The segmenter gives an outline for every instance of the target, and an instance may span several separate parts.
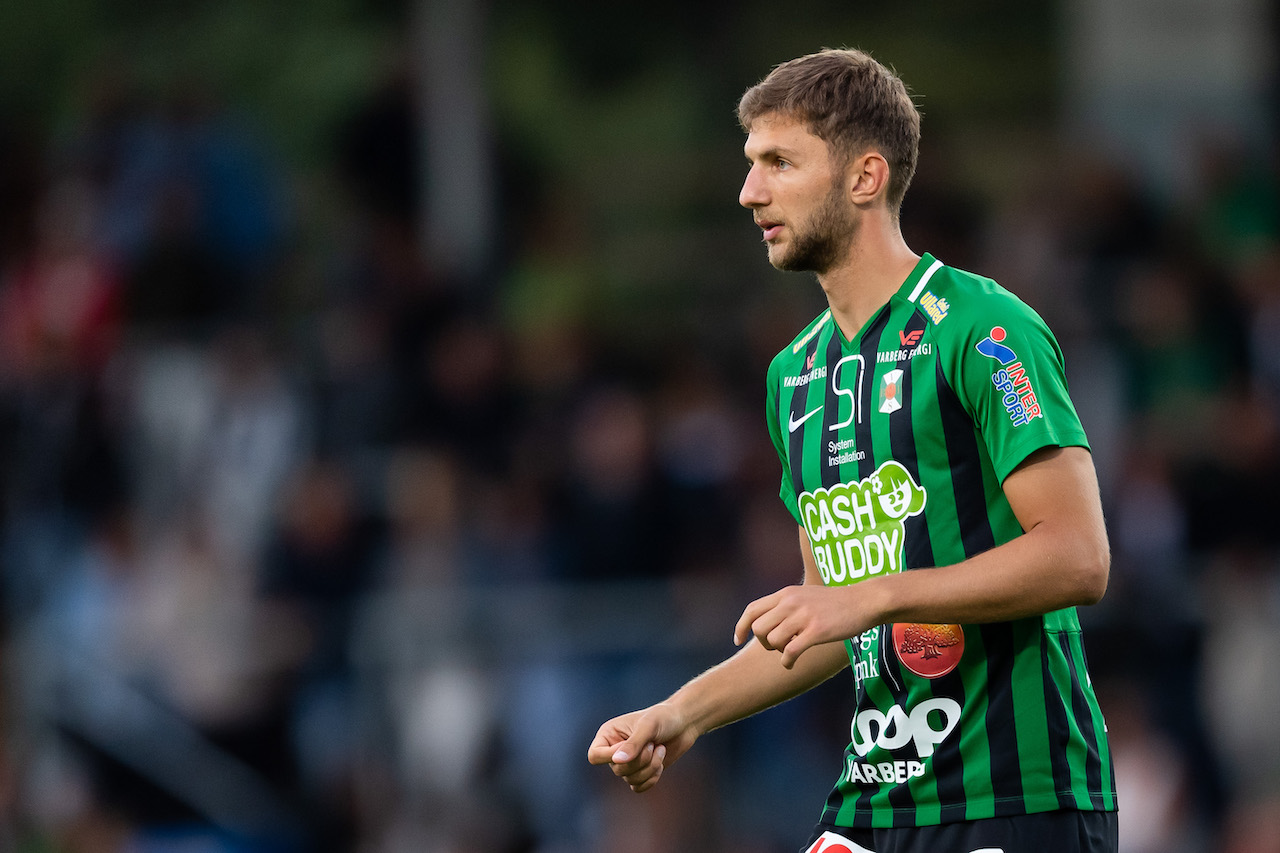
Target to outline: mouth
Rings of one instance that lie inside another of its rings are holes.
[[[762,238],[764,242],[769,242],[775,239],[779,234],[784,226],[780,223],[768,220],[757,220],[756,223],[763,231]]]

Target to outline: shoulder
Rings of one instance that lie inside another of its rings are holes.
[[[987,337],[995,326],[1012,326],[1043,334],[1048,334],[1048,327],[1038,313],[1018,296],[991,278],[945,265],[939,268],[915,297],[917,309],[929,319],[927,326],[938,343],[971,341]]]

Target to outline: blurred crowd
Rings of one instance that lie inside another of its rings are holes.
[[[801,844],[838,769],[852,685],[841,677],[809,696],[710,737],[642,798],[584,759],[595,726],[608,716],[651,702],[731,651],[728,634],[743,603],[800,577],[794,525],[776,498],[779,469],[763,424],[763,373],[769,359],[816,311],[812,292],[779,303],[749,279],[722,315],[738,327],[707,339],[633,328],[625,345],[593,315],[590,248],[559,200],[508,194],[509,220],[487,270],[438,270],[421,242],[421,135],[408,82],[391,78],[334,130],[328,167],[339,214],[316,220],[296,176],[247,119],[192,83],[158,99],[105,75],[71,127],[48,133],[0,115],[0,641],[5,659],[0,739],[0,849],[46,853],[323,851],[476,853],[610,851],[789,851]],[[1116,754],[1125,853],[1280,850],[1280,571],[1280,161],[1247,152],[1205,149],[1190,198],[1167,198],[1124,165],[1066,146],[1014,192],[982,194],[957,183],[933,147],[906,202],[903,227],[913,248],[998,279],[1042,313],[1057,332],[1101,475],[1115,561],[1107,599],[1082,614],[1091,662]]]

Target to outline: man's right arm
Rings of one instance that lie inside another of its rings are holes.
[[[592,764],[610,764],[614,773],[627,781],[636,792],[643,791],[655,785],[663,769],[679,758],[702,734],[762,711],[796,696],[829,679],[849,664],[843,643],[835,642],[814,648],[790,670],[782,666],[780,654],[751,641],[735,655],[687,683],[663,703],[609,720],[601,727],[587,754]],[[799,529],[806,584],[822,584],[804,531]]]

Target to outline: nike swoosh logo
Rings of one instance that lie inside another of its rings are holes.
[[[788,422],[789,432],[793,433],[806,421],[819,411],[825,406],[820,405],[807,413],[798,419],[791,415]]]

